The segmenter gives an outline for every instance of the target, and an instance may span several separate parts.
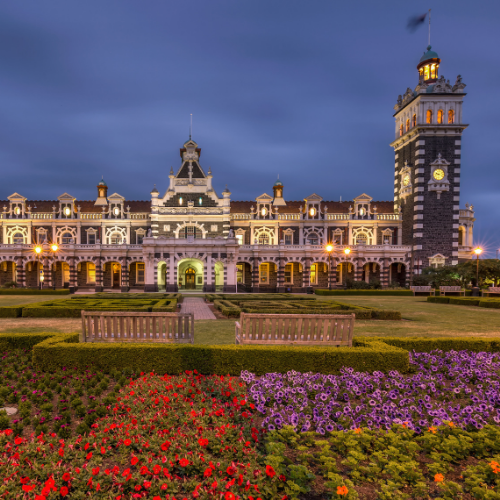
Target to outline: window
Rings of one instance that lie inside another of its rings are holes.
[[[236,238],[239,245],[243,245],[244,241],[243,243],[243,236],[242,234],[238,234],[237,236],[236,234]]]
[[[202,203],[202,197],[200,197],[199,200],[199,204],[201,207]]]
[[[284,280],[285,284],[293,284],[293,264],[291,263],[285,265],[284,276]]]
[[[120,211],[119,207],[115,207],[113,210],[113,212],[114,216],[118,216],[120,215]]]
[[[139,283],[144,283],[145,281],[145,264],[143,263],[137,263],[137,278],[136,282]]]
[[[268,284],[269,282],[269,265],[270,264],[266,263],[265,264],[261,264],[259,267],[259,283],[262,284]]]
[[[46,242],[47,240],[47,235],[45,231],[39,231],[38,234],[38,243],[41,244]]]
[[[268,233],[261,233],[259,236],[258,240],[258,244],[261,245],[269,245],[269,241],[270,241]]]
[[[236,269],[237,267],[237,283],[244,283],[244,264],[237,264]]]
[[[316,233],[310,233],[307,237],[307,241],[309,245],[318,245],[319,243],[319,239]]]
[[[182,238],[193,237],[196,239],[198,239],[202,238],[202,232],[198,227],[194,226],[187,226],[185,227],[180,229],[179,232],[179,238]]]
[[[62,265],[63,279],[63,283],[69,283],[70,281],[70,271],[69,264],[63,262]]]
[[[211,231],[213,232],[217,232],[218,230],[218,226],[216,224],[212,224],[214,225],[211,225]]]
[[[15,233],[12,238],[13,242],[13,244],[24,244],[24,237],[22,233]]]
[[[464,234],[465,232],[464,228],[459,228],[459,240],[458,242],[459,246],[463,246],[464,244]]]
[[[442,109],[440,109],[439,111],[438,109],[437,119],[437,123],[439,124],[443,124],[444,117],[444,113]]]
[[[435,79],[437,76],[437,69],[435,64],[432,64],[431,67],[431,79]]]
[[[416,114],[414,114],[412,118],[412,127],[416,127]]]
[[[113,233],[110,238],[110,244],[115,245],[122,244],[123,239],[121,234],[119,233]]]
[[[426,65],[424,68],[424,79],[427,80],[430,78],[430,69],[429,65]]]
[[[61,239],[61,243],[65,245],[73,243],[72,242],[73,237],[71,233],[67,232],[65,232],[64,234],[63,232]]]
[[[356,235],[356,244],[359,245],[366,245],[367,243],[367,235],[363,233]]]
[[[15,207],[14,210],[15,215],[20,215],[21,213],[21,208],[19,207]]]
[[[87,233],[87,244],[92,244],[92,245],[96,244],[96,235],[93,231],[92,233]]]
[[[292,239],[293,235],[291,234],[285,234],[285,245],[292,245],[293,243]]]
[[[431,124],[432,122],[432,110],[428,109],[426,115],[426,122],[427,124]]]
[[[310,270],[310,284],[312,285],[317,284],[318,266],[318,264],[312,264]]]
[[[182,205],[183,204],[183,200],[182,196],[180,197],[179,198],[179,205]]]
[[[404,133],[403,124],[401,124],[400,127],[400,135],[401,137]]]
[[[448,124],[453,124],[455,121],[455,114],[454,110],[449,110],[448,113]]]
[[[406,131],[407,133],[410,129],[410,121],[408,118],[406,121]]]
[[[87,283],[95,283],[96,279],[96,271],[95,264],[90,262],[88,262],[87,265]]]

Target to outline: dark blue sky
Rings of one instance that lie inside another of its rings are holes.
[[[148,199],[154,182],[162,194],[167,187],[170,166],[179,167],[179,148],[188,138],[190,112],[194,115],[193,137],[202,148],[201,165],[214,171],[214,184],[219,194],[226,182],[235,200],[253,199],[264,192],[271,193],[277,173],[284,184],[286,199],[301,199],[315,192],[327,199],[351,199],[365,191],[376,200],[391,200],[393,195],[394,155],[389,143],[394,139],[393,109],[397,96],[417,83],[416,65],[427,44],[426,26],[411,35],[406,28],[408,18],[432,8],[432,45],[442,59],[440,73],[453,82],[460,73],[466,86],[464,121],[470,124],[463,137],[461,206],[472,202],[476,210],[475,237],[493,252],[500,246],[500,175],[498,165],[500,154],[499,84],[500,80],[500,2],[432,1],[427,3],[355,1],[189,0],[88,0],[82,1],[24,0],[0,3],[0,155],[3,199],[16,191],[32,199],[54,199],[65,191],[80,199],[95,199],[97,183],[103,175],[111,190],[131,199]]]

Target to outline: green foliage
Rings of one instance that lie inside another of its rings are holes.
[[[0,317],[21,317],[22,315],[22,306],[12,306],[8,307],[0,307]]]
[[[489,308],[500,309],[500,298],[493,298],[471,297],[455,297],[451,296],[439,297],[430,296],[426,298],[428,302],[471,306],[476,306],[480,307]]]
[[[422,270],[422,276],[428,277],[428,283],[437,288],[441,286],[463,286],[463,281],[458,271],[457,266],[443,266],[438,268],[432,267],[428,267]]]
[[[0,295],[69,295],[70,291],[69,289],[59,289],[55,290],[49,289],[45,289],[39,290],[41,289],[19,288],[5,288],[0,290]],[[4,286],[8,286],[7,282]]]
[[[213,302],[215,308],[219,310],[223,314],[228,317],[240,317],[241,309],[237,305],[230,301],[222,300],[216,300]]]

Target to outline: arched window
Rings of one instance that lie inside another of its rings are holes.
[[[400,126],[400,136],[402,136],[404,132],[403,125],[402,123]]]
[[[196,239],[201,239],[203,236],[201,229],[195,226],[187,226],[179,230],[179,238],[182,238],[193,237]]]
[[[448,124],[453,124],[455,121],[455,114],[454,110],[450,109],[448,112]]]
[[[412,121],[412,127],[415,127],[416,125],[416,114],[413,114]]]
[[[66,232],[62,234],[61,240],[61,244],[68,245],[66,244],[71,244],[72,240],[73,237],[71,233],[67,232]]]
[[[15,233],[12,238],[13,244],[24,244],[24,237],[22,233]]]
[[[408,118],[406,121],[406,131],[407,133],[410,129],[410,121]]]
[[[463,246],[465,238],[464,239],[465,233],[465,228],[461,227],[459,229],[459,240],[458,242],[459,246]]]
[[[356,237],[356,244],[359,245],[366,245],[368,241],[368,236],[364,233],[358,233]]]
[[[443,124],[444,120],[444,113],[442,109],[440,109],[439,111],[438,109],[437,119],[437,123],[439,124]]]
[[[319,243],[319,239],[317,234],[315,233],[310,233],[307,237],[307,241],[309,245],[318,245]]]
[[[258,244],[261,245],[269,245],[270,240],[269,235],[270,234],[263,232],[265,233],[261,233],[258,238]]]
[[[432,114],[433,116],[432,110],[428,109],[426,115],[426,122],[427,124],[431,124],[432,122]]]
[[[113,233],[110,237],[110,244],[115,245],[122,244],[123,240],[123,238],[121,234],[119,233]]]

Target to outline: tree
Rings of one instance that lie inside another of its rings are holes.
[[[500,259],[479,259],[479,286],[485,286],[487,281],[493,282],[496,286],[500,281]],[[476,282],[477,267],[478,263],[475,259],[469,261],[460,263],[457,267],[458,273],[462,276],[468,276],[468,279],[475,284]]]

